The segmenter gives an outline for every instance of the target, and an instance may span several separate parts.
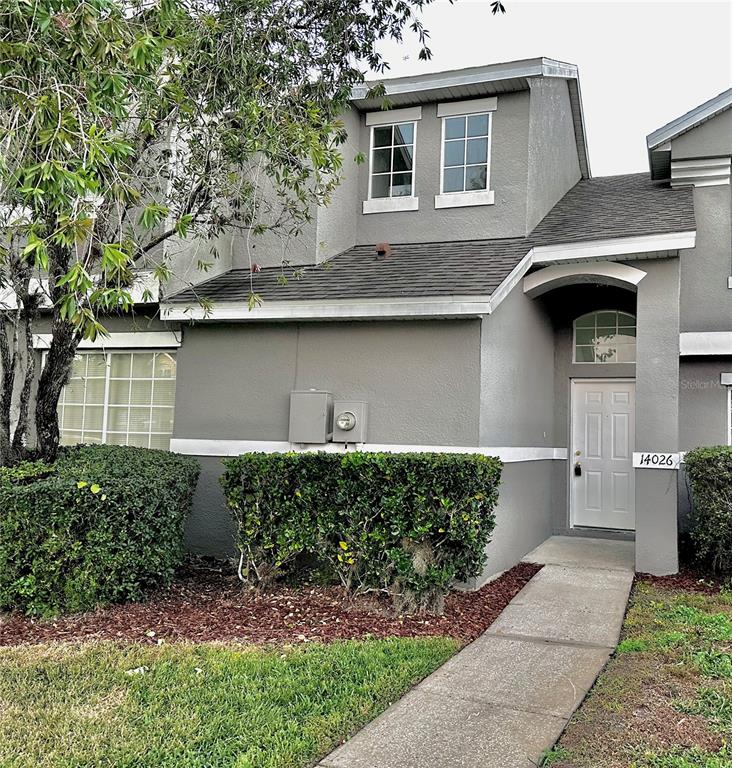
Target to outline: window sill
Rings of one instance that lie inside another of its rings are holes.
[[[436,195],[434,201],[434,205],[436,209],[442,208],[465,207],[486,205],[490,205],[494,204],[494,191],[488,190],[489,191],[448,193]]]
[[[407,211],[416,211],[419,207],[419,201],[418,197],[412,197],[402,196],[404,197],[379,198],[363,201],[363,214],[384,213]]]

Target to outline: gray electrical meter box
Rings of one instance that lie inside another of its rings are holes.
[[[334,402],[333,430],[332,441],[340,443],[366,443],[367,425],[367,414],[368,408],[366,402],[338,400]]]
[[[311,389],[310,390],[292,391],[290,395],[289,436],[289,441],[295,443],[326,444],[330,438],[332,430],[333,402],[332,393]]]

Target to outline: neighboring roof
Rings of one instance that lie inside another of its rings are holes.
[[[390,257],[378,257],[373,245],[358,245],[320,265],[298,268],[297,277],[292,276],[293,269],[267,268],[253,274],[247,269],[233,270],[169,298],[167,302],[178,305],[195,303],[202,297],[214,302],[243,302],[252,290],[265,301],[289,301],[460,296],[491,296],[532,248],[537,246],[689,231],[695,229],[692,192],[691,188],[675,189],[653,184],[646,173],[581,181],[560,200],[528,238],[429,243],[393,244]],[[287,275],[287,284],[281,284],[282,275]]]
[[[732,87],[670,122],[648,135],[646,139],[648,149],[650,169],[653,179],[664,179],[669,178],[671,170],[671,155],[669,142],[709,120],[732,106]]]
[[[199,296],[215,302],[242,301],[252,290],[265,301],[275,301],[362,298],[392,298],[473,295],[489,296],[529,250],[525,238],[514,239],[392,245],[392,253],[387,257],[378,256],[373,245],[359,245],[320,265],[299,268],[299,277],[292,277],[292,269],[264,268],[254,275],[248,270],[237,269],[216,277],[192,289],[188,289],[171,297],[168,301],[178,304],[195,302]],[[280,284],[282,274],[288,275],[286,284]]]
[[[653,182],[648,173],[604,177],[579,181],[553,208],[530,235],[531,245],[545,245],[691,231],[695,229],[692,188],[673,189]]]
[[[650,151],[663,144],[674,139],[713,117],[732,106],[732,87],[663,126],[647,136],[647,146]]]
[[[566,79],[568,85],[580,166],[583,178],[591,177],[586,134],[577,66],[545,57],[535,58],[462,69],[370,81],[353,89],[351,101],[361,111],[381,110],[383,98],[368,97],[368,91],[378,83],[383,84],[391,106],[398,107],[438,101],[461,100],[529,89],[529,78],[542,77]]]

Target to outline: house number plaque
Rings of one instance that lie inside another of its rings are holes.
[[[633,468],[656,469],[678,469],[683,460],[683,453],[633,452]]]

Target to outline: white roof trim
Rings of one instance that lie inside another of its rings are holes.
[[[649,150],[658,149],[665,143],[688,131],[722,111],[732,106],[732,88],[730,88],[649,134],[646,139]]]
[[[679,232],[630,237],[612,238],[553,245],[538,246],[534,248],[533,264],[546,264],[554,262],[580,260],[591,260],[637,253],[646,253],[660,251],[673,251],[695,247],[696,231]]]
[[[181,340],[180,333],[169,331],[142,331],[138,332],[132,332],[112,333],[106,337],[99,336],[96,340],[82,340],[79,345],[80,350],[134,349],[166,349],[177,348],[181,346]],[[52,338],[52,334],[33,334],[33,345],[35,349],[44,350],[49,349]]]
[[[207,315],[200,306],[161,304],[161,317],[165,320],[187,321],[194,320],[223,321],[237,320],[256,321],[281,320],[310,320],[351,319],[434,317],[480,316],[491,312],[491,302],[489,296],[446,296],[386,299],[350,299],[294,301],[266,301],[261,305],[249,310],[244,301],[230,302],[216,302]]]
[[[634,267],[616,262],[596,262],[592,263],[582,263],[555,265],[548,266],[524,278],[523,285],[524,293],[533,298],[561,286],[579,282],[592,282],[594,278],[603,278],[612,285],[622,285],[634,289],[646,275],[645,271]]]
[[[544,460],[566,460],[568,455],[567,448],[534,446],[528,447],[450,446],[431,445],[363,443],[346,445],[333,443],[317,444],[301,444],[278,440],[246,440],[179,438],[173,437],[170,444],[170,451],[197,456],[234,456],[250,452],[278,453],[283,452],[310,452],[315,451],[331,453],[361,452],[412,453],[462,453],[495,456],[505,462],[518,462]]]
[[[367,98],[368,91],[376,82],[383,82],[387,96],[468,85],[491,82],[515,78],[523,78],[539,76],[566,78],[578,78],[578,69],[576,65],[542,57],[537,58],[456,70],[452,70],[383,80],[357,86],[352,90],[351,98],[354,102]]]
[[[704,356],[727,355],[732,356],[732,332],[686,332],[680,334],[680,355],[685,356]]]

